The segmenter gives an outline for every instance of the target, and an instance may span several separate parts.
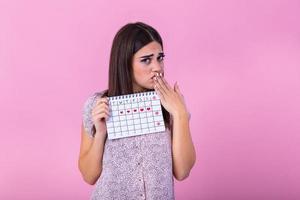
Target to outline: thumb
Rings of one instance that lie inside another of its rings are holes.
[[[178,83],[177,80],[174,86],[174,90],[178,93],[180,94],[179,85],[178,87]]]

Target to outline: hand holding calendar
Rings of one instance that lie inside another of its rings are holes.
[[[97,99],[94,109],[92,111],[92,119],[95,126],[96,131],[96,135],[105,136],[106,136],[107,127],[106,126],[105,119],[108,119],[109,115],[109,108],[108,99],[107,97],[104,97]]]

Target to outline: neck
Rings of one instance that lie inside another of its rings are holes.
[[[138,93],[147,91],[147,89],[135,84],[133,84],[133,91],[134,93]]]

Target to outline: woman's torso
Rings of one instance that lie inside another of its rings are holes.
[[[157,199],[168,200],[174,199],[172,164],[171,141],[171,137],[169,129],[166,129],[166,131],[162,132],[111,140],[107,139],[104,148],[101,175],[97,181],[91,197],[92,200],[120,199],[129,200],[143,199],[152,200]]]

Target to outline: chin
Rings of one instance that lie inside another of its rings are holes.
[[[152,83],[147,83],[143,84],[140,84],[139,87],[139,91],[147,91],[152,90],[150,91],[154,90],[154,84]]]
[[[154,90],[154,85],[149,85],[151,86],[147,87],[147,89],[152,90]]]
[[[144,89],[144,91],[154,90],[154,86],[145,86]]]

